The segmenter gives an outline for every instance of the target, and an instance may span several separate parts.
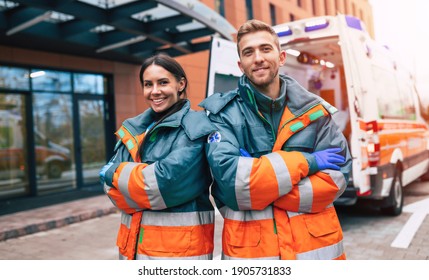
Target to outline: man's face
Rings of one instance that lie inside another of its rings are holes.
[[[267,88],[278,79],[278,75],[279,67],[284,64],[286,57],[285,51],[279,51],[274,38],[268,31],[258,31],[244,35],[241,39],[238,46],[240,58],[238,65],[243,73],[247,76],[254,86],[258,89]]]

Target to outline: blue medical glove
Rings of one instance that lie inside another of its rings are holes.
[[[341,155],[337,154],[337,153],[341,151],[341,148],[330,148],[324,150],[312,153],[316,160],[317,165],[319,170],[328,169],[340,170],[340,166],[337,164],[341,164],[345,163],[345,157]]]
[[[109,163],[102,167],[102,168],[99,173],[99,179],[101,184],[104,185],[105,181],[105,174],[108,169],[113,165],[113,162],[109,162]]]

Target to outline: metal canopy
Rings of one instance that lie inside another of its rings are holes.
[[[129,63],[140,64],[144,58],[161,51],[176,56],[205,50],[209,48],[208,40],[200,39],[209,36],[218,36],[230,40],[236,31],[224,18],[197,0],[46,0],[15,0],[13,1],[0,1],[0,45],[16,47],[104,59]]]

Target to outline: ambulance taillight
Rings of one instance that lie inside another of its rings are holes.
[[[366,122],[367,144],[368,166],[371,167],[375,167],[379,164],[380,158],[380,146],[378,134],[378,126],[377,121]]]

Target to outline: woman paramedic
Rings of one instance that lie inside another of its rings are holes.
[[[144,98],[150,108],[137,116],[126,120],[115,134],[120,138],[115,148],[115,154],[108,164],[101,169],[100,176],[105,192],[116,207],[121,210],[121,222],[117,239],[120,259],[167,259],[202,260],[213,259],[214,210],[209,198],[209,190],[212,180],[204,151],[204,145],[209,134],[215,130],[203,111],[194,111],[190,109],[190,103],[186,98],[187,79],[184,70],[177,61],[165,54],[158,54],[144,61],[140,71],[140,81],[142,85]]]

